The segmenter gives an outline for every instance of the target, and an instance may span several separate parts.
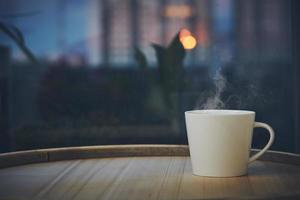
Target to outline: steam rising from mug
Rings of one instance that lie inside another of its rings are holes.
[[[222,75],[221,70],[221,68],[219,68],[216,72],[215,76],[213,78],[216,90],[213,96],[208,97],[206,101],[203,105],[200,106],[201,109],[221,109],[225,107],[225,105],[221,98],[221,96],[223,92],[226,87],[226,82],[227,82],[226,78]]]

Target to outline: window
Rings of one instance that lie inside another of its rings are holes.
[[[13,25],[22,32],[27,46],[38,60],[39,64],[32,64],[16,44],[4,32],[0,33],[0,57],[10,61],[1,68],[2,72],[7,70],[7,79],[3,79],[7,85],[1,88],[2,110],[6,117],[3,140],[7,146],[0,151],[12,151],[26,149],[67,146],[136,143],[187,143],[186,137],[183,111],[198,108],[205,100],[215,93],[214,75],[220,69],[226,80],[226,86],[220,95],[227,109],[247,109],[256,111],[258,120],[265,121],[272,125],[276,131],[277,139],[272,148],[287,151],[295,151],[297,145],[294,140],[297,136],[296,130],[294,81],[292,77],[294,69],[292,38],[291,0],[255,0],[251,1],[217,0],[81,0],[73,1],[67,0],[40,1],[36,0],[0,0],[0,21],[11,29]],[[189,30],[198,44],[191,50],[186,50],[182,71],[171,70],[164,78],[170,82],[162,82],[161,65],[152,44],[156,44],[166,47],[182,28]],[[145,70],[135,56],[136,48],[145,55],[148,64]],[[254,134],[254,147],[261,147],[265,142],[264,134]]]

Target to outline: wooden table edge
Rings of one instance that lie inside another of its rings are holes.
[[[189,152],[188,145],[174,145],[152,144],[142,144],[140,145],[109,145],[89,146],[73,147],[55,148],[21,151],[5,153],[0,154],[0,168],[4,168],[9,167],[34,163],[57,161],[65,160],[78,159],[98,158],[117,157],[145,156],[189,156]],[[295,165],[300,165],[300,155],[298,154],[284,152],[274,151],[267,151],[264,155],[259,158],[259,160],[264,161],[268,161],[281,163]],[[259,151],[259,149],[251,149],[251,155]]]

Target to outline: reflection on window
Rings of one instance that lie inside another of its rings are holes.
[[[38,11],[34,15],[22,18],[10,19],[11,22],[19,26],[26,36],[29,45],[41,59],[52,61],[64,59],[72,63],[83,61],[95,66],[101,65],[106,66],[129,66],[134,63],[132,47],[138,46],[144,50],[151,64],[155,64],[155,55],[150,43],[167,44],[181,28],[188,28],[196,37],[198,45],[188,56],[185,66],[195,66],[208,65],[217,66],[235,60],[237,56],[248,57],[256,52],[267,50],[270,58],[285,57],[286,43],[273,43],[287,37],[288,26],[283,19],[286,8],[283,1],[277,0],[271,1],[248,1],[236,2],[232,0],[201,0],[197,1],[179,0],[99,0],[83,1],[58,0],[46,2],[40,2],[33,0],[25,1],[17,0],[13,1],[4,1],[1,11],[13,13]],[[15,49],[14,56],[18,59],[22,59],[22,54]],[[277,50],[279,46],[283,51]],[[27,5],[35,5],[30,7]]]
[[[220,67],[227,79],[227,84],[222,97],[231,100],[226,108],[237,109],[249,109],[257,111],[259,120],[270,122],[278,133],[274,148],[292,150],[295,124],[291,113],[295,109],[292,102],[294,86],[291,78],[291,27],[290,4],[288,0],[129,0],[56,0],[49,1],[31,0],[0,0],[0,20],[16,26],[23,32],[27,45],[40,61],[40,65],[36,66],[30,63],[16,45],[4,35],[0,33],[0,56],[4,56],[4,51],[12,50],[12,57],[8,70],[9,83],[7,89],[6,102],[11,149],[22,149],[80,145],[139,143],[186,143],[183,111],[196,108],[194,107],[216,90],[212,77]],[[185,46],[187,51],[179,51],[164,62],[158,59],[153,44],[167,46],[181,29],[181,33],[180,40]],[[134,56],[137,49],[144,53],[146,58],[140,53],[140,61]],[[255,147],[261,144],[254,141]],[[184,56],[183,65],[179,63]]]

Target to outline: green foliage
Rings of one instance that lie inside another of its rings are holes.
[[[163,111],[162,106],[156,106],[163,112],[166,111],[168,116],[171,121],[178,118],[178,107],[180,98],[179,94],[183,87],[183,76],[184,72],[183,67],[183,63],[186,53],[179,39],[179,32],[167,47],[164,47],[158,44],[152,44],[156,54],[157,62],[157,66],[159,74],[159,86],[160,84],[162,98],[164,102],[164,107],[167,108]],[[145,69],[147,65],[147,61],[146,57],[142,51],[135,47],[135,57],[138,63],[142,69]],[[153,87],[151,91],[157,97],[157,88],[155,83],[152,83]],[[153,100],[150,94],[149,98]]]
[[[138,68],[139,67],[142,69],[146,69],[148,67],[148,63],[146,57],[142,51],[137,47],[134,47],[134,57],[136,60],[138,64]]]
[[[165,99],[167,105],[171,105],[173,109],[175,105],[172,105],[172,98],[172,93],[177,92],[181,89],[182,85],[183,66],[183,62],[185,57],[185,51],[179,39],[179,35],[177,34],[172,41],[168,46],[169,47],[164,47],[157,44],[152,44],[155,51],[158,63],[158,68],[160,75],[160,81],[162,89],[164,93]]]

